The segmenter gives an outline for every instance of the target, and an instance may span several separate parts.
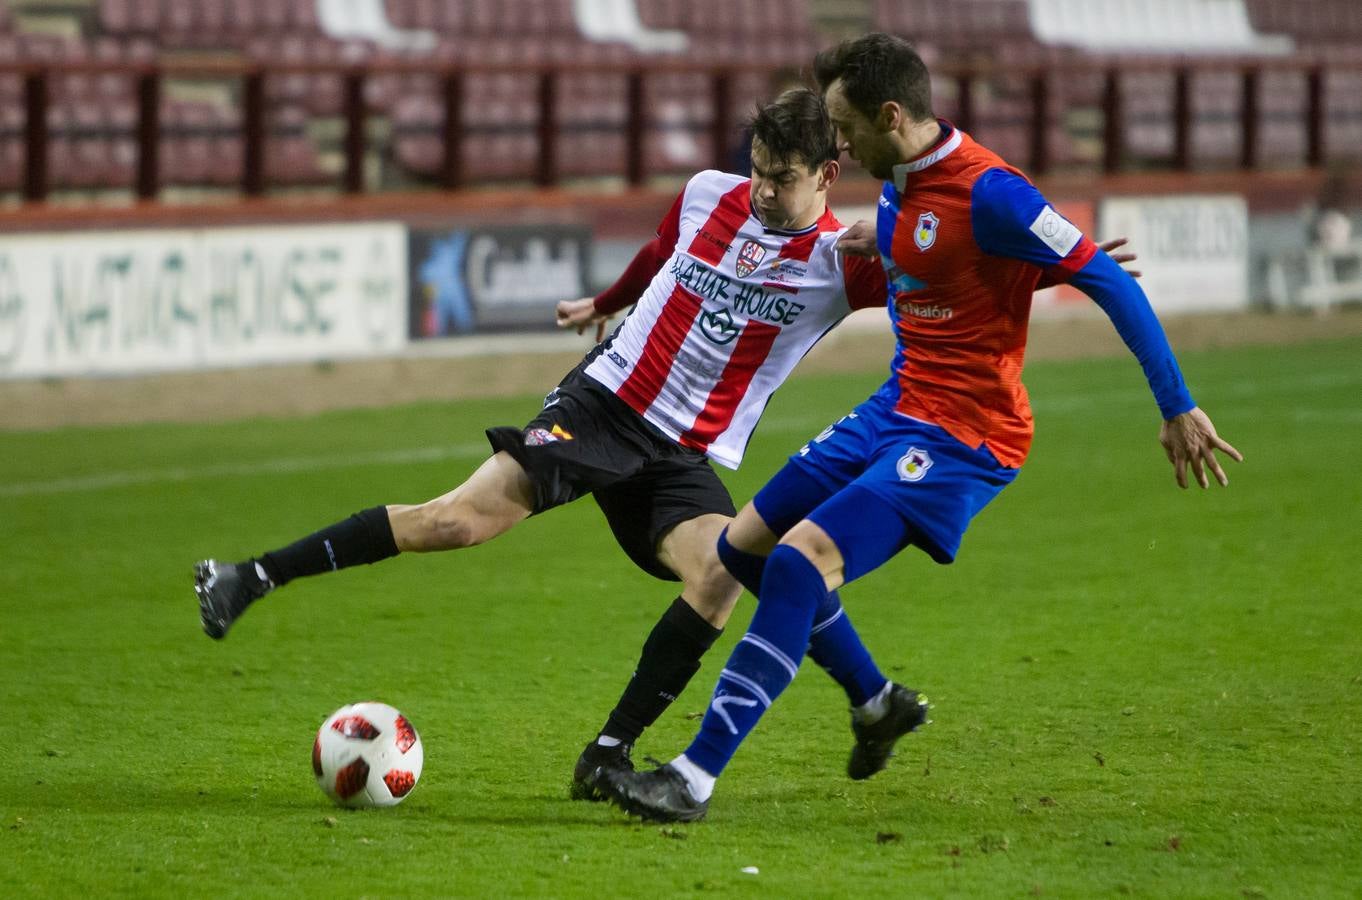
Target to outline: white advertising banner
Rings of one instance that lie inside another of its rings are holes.
[[[406,343],[408,304],[406,228],[396,223],[47,234],[20,237],[0,236],[0,378],[15,378],[134,373],[369,356],[399,351]]]
[[[1141,284],[1158,312],[1198,312],[1242,310],[1249,305],[1248,209],[1244,197],[1236,195],[1186,195],[1178,196],[1111,198],[1101,202],[1099,225],[1096,234],[1105,239],[1123,236],[1131,240],[1128,248],[1139,255],[1134,267],[1142,271]]]

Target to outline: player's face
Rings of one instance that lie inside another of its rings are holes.
[[[762,142],[753,140],[751,154],[752,177],[751,182],[751,204],[754,213],[767,228],[795,231],[813,225],[822,215],[826,208],[826,190],[835,174],[829,172],[828,167],[836,167],[835,161],[811,171],[799,158],[781,162],[772,160]]]
[[[901,162],[896,148],[889,138],[892,130],[882,126],[851,105],[845,95],[842,82],[839,78],[829,86],[824,97],[831,121],[837,132],[838,148],[847,154],[873,176],[886,181],[892,177],[893,166]]]

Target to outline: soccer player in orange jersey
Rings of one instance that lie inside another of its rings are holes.
[[[820,640],[819,661],[829,668],[872,664],[860,642],[830,640],[842,613],[823,614],[830,591],[877,568],[907,546],[917,546],[938,563],[953,562],[968,522],[1014,479],[1030,448],[1033,419],[1021,375],[1032,294],[1041,278],[1072,283],[1098,302],[1140,363],[1163,418],[1160,438],[1182,487],[1189,467],[1204,488],[1208,469],[1223,486],[1228,481],[1214,453],[1242,459],[1193,401],[1156,317],[1139,286],[1116,262],[1060,215],[1019,171],[932,112],[928,71],[909,44],[890,35],[872,34],[821,53],[814,67],[843,151],[884,181],[871,250],[881,259],[888,280],[887,310],[899,342],[888,380],[874,395],[800,449],[719,537],[719,554],[732,573],[760,598],[752,623],[727,662],[697,736],[683,754],[653,772],[611,772],[602,781],[609,798],[629,811],[662,821],[703,818],[714,783],[743,739],[793,678],[811,640]],[[854,746],[847,772],[853,778],[866,778],[883,768],[897,740],[926,720],[923,697],[886,681],[879,694],[853,711]],[[854,249],[860,236],[853,229],[841,246]]]

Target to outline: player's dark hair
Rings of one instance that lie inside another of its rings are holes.
[[[854,108],[872,120],[876,118],[883,103],[893,101],[901,105],[912,119],[919,121],[933,119],[930,76],[924,61],[906,40],[886,33],[872,33],[858,38],[848,40],[818,53],[814,63],[814,75],[821,91],[825,92],[832,83],[840,78],[846,98]]]
[[[798,161],[811,171],[838,157],[835,134],[822,99],[817,93],[807,88],[792,88],[781,93],[775,100],[758,108],[750,123],[753,140],[762,144],[773,163],[789,166]]]

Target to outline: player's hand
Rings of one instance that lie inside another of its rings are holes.
[[[1228,480],[1215,455],[1216,449],[1238,462],[1242,462],[1243,456],[1237,449],[1219,437],[1211,420],[1199,407],[1164,422],[1160,431],[1160,442],[1174,468],[1178,486],[1185,489],[1188,485],[1187,468],[1191,468],[1198,484],[1204,489],[1208,487],[1207,467],[1222,486],[1228,486]]]
[[[595,308],[593,296],[574,300],[560,301],[556,307],[556,323],[559,328],[574,328],[578,334],[582,334],[589,325],[596,324],[596,343],[600,342],[604,339],[605,325],[611,316],[599,313]]]
[[[1126,264],[1137,259],[1137,253],[1118,253],[1112,252],[1128,243],[1128,238],[1121,237],[1098,244],[1098,248],[1110,255],[1115,262],[1123,267],[1128,274],[1135,278],[1141,277],[1142,271],[1128,268]]]
[[[835,249],[844,254],[873,258],[879,256],[875,225],[862,219],[850,227],[836,242]]]

